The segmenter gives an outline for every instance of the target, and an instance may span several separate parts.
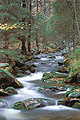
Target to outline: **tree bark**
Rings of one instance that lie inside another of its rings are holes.
[[[22,46],[22,52],[26,54],[26,44],[25,46],[26,42],[26,36],[21,36]],[[26,5],[25,0],[22,0],[22,7],[26,8]],[[25,19],[24,17],[22,21],[24,24],[25,26]],[[25,29],[24,30],[25,32]]]
[[[31,17],[32,13],[31,15],[32,11],[32,0],[30,0],[29,5],[30,13],[30,17],[28,23],[29,30],[28,33],[29,31],[28,40],[28,52],[31,52]]]
[[[38,0],[37,1],[37,9],[36,13],[37,11],[36,16],[37,14],[36,21],[36,46],[39,52],[39,45],[38,32],[38,27],[37,29],[38,23]]]

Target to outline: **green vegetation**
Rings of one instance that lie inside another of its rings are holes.
[[[69,76],[66,78],[66,82],[70,82],[74,83],[72,82],[79,83],[80,83],[80,49],[75,49],[77,50],[70,52],[72,53],[68,56],[69,60],[68,58],[68,62],[67,66],[70,72],[69,71]]]
[[[59,74],[55,72],[51,72],[49,73],[44,73],[43,76],[42,81],[47,82],[51,83],[49,82],[54,83],[64,83],[65,81],[65,77],[66,79],[67,75],[61,74]]]
[[[8,87],[4,90],[7,92],[11,94],[18,94],[18,92],[12,87]]]
[[[23,110],[31,110],[36,108],[43,107],[50,104],[50,105],[54,105],[56,103],[52,100],[43,98],[29,98],[23,101],[16,102],[13,106],[14,109]]]

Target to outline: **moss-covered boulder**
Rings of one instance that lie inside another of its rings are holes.
[[[69,73],[68,69],[66,67],[62,67],[57,70],[57,71],[63,73]]]
[[[78,102],[77,102],[71,107],[75,108],[79,108],[80,110],[80,103]]]
[[[42,80],[46,82],[57,83],[64,83],[65,81],[65,77],[66,79],[67,75],[61,74],[55,72],[51,72],[49,73],[44,73],[42,79]]]
[[[12,87],[8,87],[4,90],[7,92],[11,94],[18,94],[18,92]]]
[[[67,89],[64,87],[52,86],[40,86],[38,90],[41,91],[47,91],[54,92],[61,91],[65,91]]]
[[[65,81],[67,83],[79,83],[80,77],[77,73],[78,72],[71,72],[68,76]]]
[[[0,68],[0,88],[5,88],[11,86],[15,88],[22,88],[23,86],[23,84],[17,80],[14,76],[15,75],[13,75],[7,70],[2,68],[1,70]]]
[[[0,108],[3,108],[5,106],[5,102],[4,101],[0,99]]]
[[[66,102],[67,98],[61,98],[63,99],[58,99],[57,102],[58,105],[66,105]]]
[[[59,104],[60,104],[71,107],[75,107],[76,103],[76,102],[80,103],[80,88],[78,86],[75,86],[71,87],[69,91],[67,91],[65,95],[67,97],[65,98],[60,99],[56,102]]]
[[[69,94],[68,97],[71,98],[80,98],[80,92],[73,92]]]
[[[59,61],[58,64],[59,65],[63,65],[65,63],[63,61]]]
[[[46,106],[47,105],[54,105],[55,103],[55,101],[49,99],[39,98],[29,98],[29,99],[22,101],[16,102],[13,107],[14,109],[23,110],[29,110],[37,108]]]
[[[9,96],[11,94],[6,91],[2,89],[0,89],[0,96]]]
[[[65,95],[66,95],[66,97],[70,96],[68,95],[74,92],[80,92],[80,88],[78,86],[74,86],[70,88],[71,89],[67,91]]]

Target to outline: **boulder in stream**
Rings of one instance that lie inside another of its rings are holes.
[[[40,86],[39,89],[39,91],[42,91],[53,92],[66,91],[66,88],[65,87],[53,86]]]
[[[9,96],[11,94],[6,91],[2,89],[0,89],[0,96]]]
[[[59,99],[57,102],[59,104],[67,106],[76,108],[80,108],[80,88],[76,86],[72,87],[69,91],[66,92],[66,98]]]
[[[23,110],[29,110],[37,108],[42,107],[49,105],[54,105],[55,103],[56,102],[50,99],[40,98],[30,98],[28,99],[27,99],[23,101],[16,102],[13,107],[14,109]]]
[[[63,61],[59,61],[58,64],[59,65],[63,65],[65,63]]]
[[[11,86],[15,88],[22,88],[23,86],[23,84],[17,80],[14,76],[14,75],[11,74],[8,70],[4,69],[0,69],[0,88],[4,88],[5,89],[7,87]]]
[[[8,87],[4,90],[7,92],[11,94],[18,94],[18,92],[12,87]]]
[[[3,108],[5,106],[5,102],[4,101],[0,99],[0,108]]]
[[[69,73],[68,69],[65,67],[60,67],[57,72],[65,73]]]

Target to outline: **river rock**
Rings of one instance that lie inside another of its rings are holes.
[[[16,79],[9,71],[4,69],[0,69],[0,88],[5,88],[11,86],[15,88],[22,88],[23,86],[23,84]]]
[[[66,67],[62,67],[58,69],[58,72],[65,73],[69,73],[68,69]]]
[[[75,105],[74,103],[72,107],[75,108],[79,108],[80,110],[80,103],[79,102],[75,102]]]
[[[63,61],[59,61],[58,64],[59,65],[63,65],[65,63]]]
[[[62,91],[66,91],[66,88],[64,87],[52,86],[41,86],[39,89],[39,91],[43,91],[41,90],[46,91],[55,92]]]
[[[73,92],[69,94],[68,97],[73,98],[80,98],[80,92]]]
[[[10,94],[2,89],[0,89],[0,96],[6,96],[10,95]]]
[[[3,108],[5,106],[5,102],[4,101],[0,99],[0,108]]]
[[[33,67],[31,67],[30,70],[31,73],[33,73],[37,70]]]
[[[29,98],[29,99],[22,101],[16,102],[13,107],[14,109],[23,110],[29,110],[37,108],[42,107],[49,105],[54,105],[55,103],[55,101],[49,99],[39,98]]]
[[[16,64],[15,66],[19,67],[23,67],[25,64],[22,60],[18,60],[17,59]]]
[[[18,94],[18,92],[12,87],[8,87],[4,90],[7,92],[11,94]]]
[[[26,76],[27,75],[30,75],[31,74],[30,70],[29,70],[25,71]]]

